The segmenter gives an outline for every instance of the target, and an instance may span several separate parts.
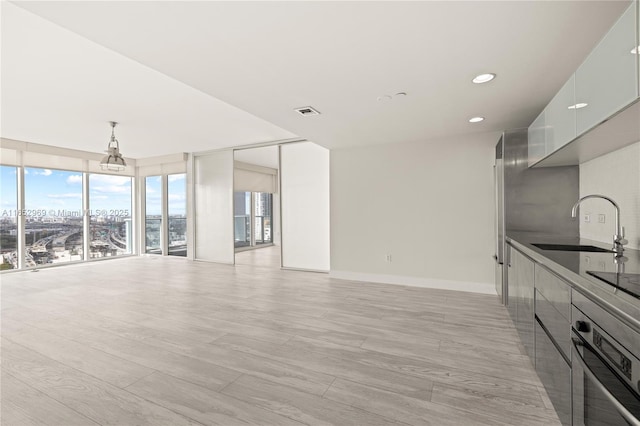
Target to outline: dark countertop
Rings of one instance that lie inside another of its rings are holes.
[[[527,232],[510,232],[507,237],[507,241],[517,249],[566,280],[575,289],[617,317],[635,330],[640,332],[640,299],[633,296],[588,274],[586,271],[619,272],[619,265],[615,263],[613,253],[574,252],[543,250],[532,245],[532,243],[539,243],[583,245],[591,245],[610,250],[613,245],[586,239],[563,237],[539,233]],[[640,273],[640,250],[625,249],[624,256],[629,259],[624,263],[624,273]]]

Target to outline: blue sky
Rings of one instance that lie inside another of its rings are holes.
[[[82,173],[78,172],[26,167],[25,172],[25,209],[30,210],[54,210],[82,211]],[[95,174],[89,174],[90,208],[94,212],[98,210],[127,210],[131,212],[131,201],[132,179],[126,176]],[[186,187],[185,174],[168,175],[169,209],[169,215],[186,215]],[[0,166],[0,207],[4,210],[15,210],[17,197],[16,184],[16,167]],[[153,176],[146,179],[147,187],[147,214],[161,214],[161,180],[159,176]]]

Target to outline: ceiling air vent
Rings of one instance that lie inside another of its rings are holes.
[[[296,111],[302,115],[305,116],[320,115],[320,112],[309,106],[305,106],[307,107],[296,108],[295,111]]]

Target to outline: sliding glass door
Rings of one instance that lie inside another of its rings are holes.
[[[236,249],[240,248],[251,247],[273,243],[273,237],[272,214],[273,214],[272,203],[273,197],[271,193],[257,192],[234,192],[234,244]]]
[[[145,179],[145,253],[156,254],[162,254],[162,176],[147,176]]]
[[[252,192],[234,192],[234,248],[247,247],[251,246],[251,206]]]
[[[167,176],[168,181],[167,185],[168,189],[168,250],[169,255],[186,257],[187,251],[186,242],[187,238],[186,197],[186,174],[183,173],[179,174],[171,174]]]
[[[273,242],[272,235],[272,194],[268,193],[254,193],[254,240],[256,245],[266,244],[270,244]]]

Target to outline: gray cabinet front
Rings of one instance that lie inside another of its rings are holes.
[[[534,332],[533,328],[534,314],[534,262],[518,251],[510,247],[509,269],[508,273],[509,299],[509,310],[517,330],[520,339],[526,350],[528,355],[533,359],[534,353]]]
[[[560,353],[539,322],[536,321],[535,326],[535,364],[537,373],[563,425],[571,425],[572,420],[571,403],[571,368],[567,362]]]

